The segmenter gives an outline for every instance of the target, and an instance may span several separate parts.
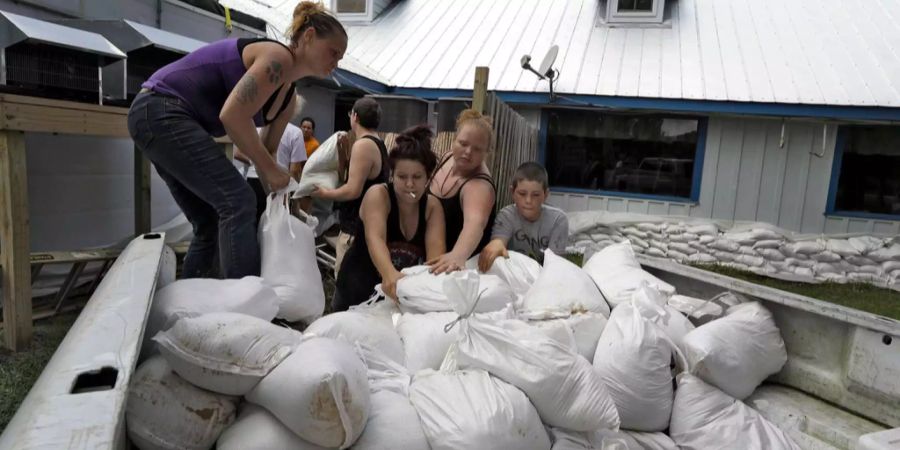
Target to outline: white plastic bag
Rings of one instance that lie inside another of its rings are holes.
[[[642,316],[640,311],[631,301],[615,308],[598,343],[593,363],[616,405],[623,428],[641,431],[662,431],[668,426],[673,398],[672,374],[669,368],[673,355],[677,350],[663,330]]]
[[[577,313],[565,318],[545,320],[528,321],[528,324],[539,328],[547,335],[563,345],[571,348],[590,362],[593,361],[598,341],[607,323],[607,318],[600,313],[587,312],[583,313]]]
[[[444,280],[450,275],[446,273],[438,275],[430,274],[428,266],[414,266],[401,270],[406,275],[397,282],[397,294],[401,312],[408,313],[446,312],[453,310],[443,290]],[[495,275],[483,274],[479,275],[476,270],[466,270],[480,277],[481,289],[480,293],[481,297],[476,312],[489,312],[501,310],[508,304],[516,301],[516,296],[505,282]]]
[[[602,450],[678,450],[678,447],[670,437],[661,432],[642,432],[626,430],[613,431],[611,430],[601,430],[594,433],[590,436],[590,440],[593,444],[592,448]]]
[[[480,370],[463,370],[446,373],[427,370],[416,375],[411,387],[410,399],[420,417],[424,433],[432,450],[489,449],[550,449],[550,441],[538,415],[528,398],[517,388]]]
[[[314,153],[310,156],[304,165],[299,185],[293,198],[308,197],[316,186],[331,189],[337,188],[339,184],[338,165],[338,140],[341,134],[345,134],[345,132],[337,132],[321,143]]]
[[[371,394],[371,407],[368,421],[362,434],[353,446],[353,450],[429,450],[430,448],[417,412],[407,396],[388,390],[381,390]]]
[[[447,295],[460,317],[460,338],[451,350],[460,368],[476,368],[485,370],[522,390],[532,402],[545,423],[578,431],[594,430],[605,427],[616,428],[619,423],[618,414],[606,388],[587,360],[578,356],[572,349],[562,345],[520,320],[501,320],[493,323],[477,318],[468,318],[474,308],[478,295],[478,278],[470,273],[454,273],[444,282]]]
[[[301,339],[301,334],[294,330],[274,325],[267,321],[243,314],[227,312],[206,314],[195,318],[183,318],[177,321],[174,326],[154,337],[162,355],[173,370],[186,380],[201,388],[224,394],[238,396],[244,395],[275,367],[292,352]]]
[[[523,315],[540,315],[549,311],[558,311],[566,313],[590,311],[599,313],[608,317],[610,310],[610,305],[604,300],[603,295],[588,275],[581,268],[562,257],[556,255],[548,248],[544,253],[544,265],[539,276],[523,299]]]
[[[650,286],[654,287],[667,296],[674,294],[675,288],[643,270],[637,261],[631,248],[626,242],[610,246],[592,256],[584,266],[584,270],[593,280],[603,293],[606,299],[612,307],[629,300],[634,290],[638,288],[641,281],[646,281]]]
[[[366,367],[350,344],[327,338],[311,338],[302,343],[246,396],[247,400],[263,407],[273,414],[295,433],[305,440],[318,445],[331,448],[349,448],[362,432],[368,419],[370,403],[370,395]]]
[[[773,320],[771,313],[758,302],[750,302],[730,307],[725,316],[696,328],[685,336],[682,345],[691,373],[738,399],[746,398],[769,376],[780,371],[787,360],[787,355],[782,337]]]
[[[266,450],[281,449],[304,450],[327,450],[326,448],[304,441],[265,409],[251,403],[244,403],[241,407],[236,421],[223,432],[216,443],[216,450]]]
[[[668,299],[656,289],[642,281],[640,287],[633,293],[632,302],[639,310],[642,316],[659,326],[673,342],[676,346],[680,348],[685,335],[696,327],[684,315],[676,309],[668,305]]]
[[[686,373],[679,375],[669,434],[681,450],[731,449],[768,450],[800,450],[791,438],[757,412],[742,402],[734,399],[714,387],[707,384],[697,377]]]
[[[407,369],[413,373],[426,368],[438,370],[451,345],[457,340],[459,330],[455,329],[445,332],[444,327],[457,318],[456,312],[434,312],[423,314],[404,314],[397,320],[396,329],[402,343]]]
[[[307,327],[304,334],[341,340],[352,345],[358,342],[377,349],[393,360],[401,364],[405,363],[404,349],[401,338],[393,324],[392,313],[394,309],[393,302],[388,300],[355,306],[349,310],[330,314],[318,319]]]
[[[155,345],[152,339],[157,333],[168,329],[181,317],[193,317],[212,312],[234,312],[250,315],[270,322],[277,314],[279,300],[274,290],[264,284],[260,277],[248,276],[240,279],[186,279],[174,281],[156,292],[147,321],[142,348],[142,355],[145,359],[155,352]]]
[[[288,209],[289,192],[271,193],[267,198],[267,208],[259,222],[259,238],[261,257],[261,273],[264,280],[273,287],[280,300],[278,317],[291,321],[301,321],[309,324],[323,314],[325,302],[324,289],[316,258],[315,241],[313,228],[291,215]]]
[[[147,360],[136,370],[129,384],[125,415],[128,435],[132,442],[141,450],[206,450],[212,447],[223,430],[234,421],[236,407],[231,397],[206,391],[192,385],[174,373],[162,357],[157,356]]]
[[[533,259],[523,254],[513,251],[509,251],[509,258],[500,257],[496,259],[489,270],[484,273],[497,276],[507,284],[518,298],[522,298],[528,291],[541,273],[541,265]],[[466,269],[477,269],[478,255],[469,259],[466,264]]]

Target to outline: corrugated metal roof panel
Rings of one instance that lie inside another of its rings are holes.
[[[547,92],[549,84],[520,69],[519,58],[529,52],[536,64],[553,43],[561,47],[555,66],[561,73],[555,89],[561,93],[677,99],[900,107],[900,2],[881,0],[669,0],[667,26],[656,28],[598,26],[598,0],[498,0],[494,1],[404,0],[378,18],[372,25],[349,27],[348,61],[340,66],[354,72],[353,66],[369,68],[369,77],[393,86],[411,88],[471,89],[474,67],[485,64],[491,68],[489,89],[528,92]]]

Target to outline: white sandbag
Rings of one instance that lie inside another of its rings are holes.
[[[578,432],[557,427],[548,427],[548,435],[550,436],[552,444],[551,450],[593,450],[594,446],[588,437],[588,433],[582,432]]]
[[[615,404],[623,428],[641,431],[662,431],[668,426],[673,398],[672,374],[669,367],[676,347],[661,329],[643,317],[637,307],[629,302],[618,305],[614,310],[598,343],[593,363],[594,367],[606,386]]]
[[[755,267],[762,266],[765,262],[764,258],[760,256],[753,256],[745,254],[739,254],[735,256],[734,261],[736,263],[743,264],[750,267]]]
[[[890,273],[900,269],[900,261],[886,261],[881,264],[882,273]]]
[[[453,312],[434,312],[422,314],[404,314],[397,320],[396,329],[402,343],[405,354],[406,368],[412,373],[428,368],[438,370],[448,350],[458,336],[458,329],[453,329],[448,332],[444,330],[445,326],[456,319],[457,314]]]
[[[443,283],[449,274],[434,275],[429,272],[429,267],[423,265],[406,268],[400,271],[406,275],[397,282],[397,292],[400,310],[405,313],[411,313],[444,312],[453,310],[447,299],[443,289]],[[495,275],[480,274],[480,284],[482,289],[481,298],[477,306],[476,312],[489,312],[503,309],[509,303],[516,301],[516,297],[508,284]],[[467,270],[476,274],[476,270]]]
[[[733,262],[737,256],[735,254],[730,252],[718,250],[713,250],[711,253],[716,259],[719,262],[725,263],[728,262]]]
[[[741,245],[737,252],[738,254],[754,256],[758,256],[759,254],[752,246],[746,245]]]
[[[818,263],[813,266],[813,271],[816,275],[829,273],[834,274],[838,274],[843,272],[833,264],[825,263]]]
[[[761,256],[770,261],[784,261],[786,258],[778,249],[774,248],[760,248],[757,250]]]
[[[826,250],[844,257],[856,256],[860,256],[861,254],[860,250],[852,245],[849,240],[843,239],[826,239]]]
[[[735,253],[739,250],[740,244],[734,241],[724,238],[720,238],[708,244],[708,247],[724,252]]]
[[[655,239],[650,241],[649,240],[650,248],[654,248],[659,250],[663,252],[664,253],[668,251],[668,244],[665,242],[658,240]]]
[[[693,319],[693,323],[704,323],[722,316],[724,312],[722,306],[714,302],[676,294],[670,297],[667,302],[667,305],[684,314],[690,319]]]
[[[752,248],[757,249],[777,249],[781,247],[784,243],[784,241],[780,239],[769,239],[757,241],[752,244]]]
[[[877,263],[873,260],[864,256],[849,256],[845,257],[846,261],[854,265],[860,266],[871,265],[876,265]]]
[[[429,450],[430,447],[418,415],[408,397],[389,390],[383,390],[370,394],[371,406],[368,421],[362,434],[353,446],[353,450]]]
[[[464,370],[447,373],[426,370],[416,375],[410,390],[410,399],[420,419],[424,433],[432,450],[487,449],[549,449],[551,445],[549,438],[534,407],[522,391],[482,370]]]
[[[669,258],[679,262],[682,262],[687,260],[689,255],[686,254],[675,250],[669,250],[667,254]]]
[[[645,281],[651,286],[668,295],[674,294],[675,288],[642,269],[637,261],[631,248],[626,242],[608,247],[592,256],[584,266],[584,270],[601,290],[605,298],[612,307],[629,300],[634,290],[638,288],[641,281]]]
[[[824,281],[841,284],[845,284],[850,280],[847,276],[842,273],[817,273],[816,277]]]
[[[628,239],[631,245],[636,249],[640,251],[645,250],[649,248],[649,243],[645,240],[638,237],[630,236]]]
[[[180,319],[169,330],[159,333],[153,338],[170,367],[184,379],[201,388],[228,395],[241,396],[246,394],[264,377],[292,352],[301,340],[301,334],[293,329],[277,326],[267,321],[243,314],[226,312],[206,314],[198,317]]]
[[[785,263],[791,266],[802,267],[812,269],[818,263],[813,260],[804,260],[792,257],[790,257],[785,259]]]
[[[590,436],[590,440],[593,444],[593,449],[638,450],[678,450],[678,447],[670,437],[661,432],[643,432],[627,430],[611,431],[613,430],[601,430],[594,433]]]
[[[643,240],[648,240],[648,233],[640,230],[634,226],[630,226],[628,227],[624,227],[619,231],[628,237],[634,237],[639,238]]]
[[[664,230],[667,234],[671,235],[676,234],[682,234],[686,232],[685,227],[683,223],[673,223],[669,222],[664,224]]]
[[[664,251],[657,248],[652,247],[647,249],[644,253],[645,254],[649,256],[660,258],[666,258],[668,254]]]
[[[636,224],[636,228],[642,231],[649,232],[660,233],[663,229],[664,224],[660,223],[643,222]]]
[[[350,344],[327,338],[311,338],[302,343],[246,396],[247,400],[263,407],[273,414],[295,433],[308,442],[331,448],[347,448],[352,445],[362,432],[368,419],[370,403],[369,386],[366,367]]]
[[[667,237],[664,233],[648,232],[648,238],[650,241],[665,242],[667,241]]]
[[[681,243],[675,242],[677,243],[672,243],[668,245],[669,252],[673,250],[683,253],[687,255],[691,255],[698,252],[696,249],[685,243]]]
[[[900,261],[900,244],[894,244],[890,246],[877,249],[866,254],[867,257],[877,262],[882,263],[888,261]]]
[[[695,241],[699,236],[687,233],[682,233],[680,234],[668,234],[667,238],[670,243],[683,243],[687,244],[688,242]]]
[[[412,378],[409,371],[405,367],[388,357],[378,350],[361,343],[357,345],[357,352],[366,366],[369,385],[370,393],[374,393],[386,390],[394,392],[402,395],[407,398],[409,394],[409,388]]]
[[[259,238],[262,278],[273,287],[280,300],[278,316],[292,322],[300,321],[309,324],[324,313],[325,299],[323,284],[316,258],[315,239],[313,228],[292,215],[288,209],[289,193],[282,192],[270,194],[267,198],[267,208],[260,220],[258,234]]]
[[[538,277],[541,271],[541,265],[533,259],[521,253],[513,251],[509,251],[509,258],[500,257],[496,259],[486,274],[497,276],[506,283],[518,298],[522,298],[531,287]],[[466,269],[477,269],[478,255],[469,259],[466,263]]]
[[[864,273],[869,274],[877,276],[882,274],[883,270],[881,266],[876,264],[876,265],[857,266],[853,270],[847,272]]]
[[[604,427],[616,428],[619,422],[615,407],[604,385],[587,360],[520,320],[503,320],[491,323],[482,319],[468,317],[479,292],[478,279],[470,273],[455,273],[444,283],[448,296],[460,318],[460,338],[451,350],[460,368],[475,368],[485,370],[522,390],[532,402],[545,423],[578,431],[594,430]]]
[[[596,347],[603,330],[608,322],[607,318],[601,314],[590,312],[572,314],[569,318],[565,319],[565,321],[572,331],[575,341],[577,352],[591,363],[596,351]]]
[[[317,186],[329,189],[334,189],[339,186],[338,163],[338,140],[341,134],[345,134],[345,132],[337,132],[321,143],[314,153],[310,155],[304,166],[298,187],[293,198],[308,197]]]
[[[155,345],[152,339],[157,333],[168,329],[181,317],[193,317],[212,312],[234,312],[254,316],[269,322],[277,315],[279,299],[274,290],[266,285],[260,277],[249,276],[239,279],[185,279],[175,281],[156,291],[147,320],[142,347],[142,354],[144,358],[155,352]]]
[[[821,252],[810,255],[810,258],[815,261],[828,263],[840,261],[842,258],[839,254],[826,250]]]
[[[402,365],[405,361],[404,346],[392,320],[393,300],[384,300],[371,304],[365,304],[353,307],[349,310],[330,314],[319,318],[307,327],[304,334],[337,339],[353,345],[358,342],[377,349],[393,360]]]
[[[699,234],[698,233],[699,237],[697,240],[699,243],[707,246],[718,239],[716,235],[705,235]]]
[[[811,255],[825,251],[825,244],[820,240],[807,240],[805,241],[799,241],[786,244],[781,248],[783,253],[792,255],[799,254]]]
[[[801,449],[787,435],[753,409],[741,402],[730,397],[725,393],[689,374],[680,374],[678,381],[669,434],[681,450],[731,449],[776,450],[797,450]]]
[[[231,426],[224,430],[216,443],[216,450],[266,450],[281,449],[304,450],[328,450],[325,448],[305,441],[289,429],[274,416],[263,408],[251,403],[244,403],[241,407],[237,419]]]
[[[231,397],[206,391],[192,385],[174,373],[162,357],[156,356],[149,359],[136,369],[128,387],[128,396],[125,406],[125,415],[128,436],[137,448],[144,450],[166,450],[170,449],[205,450],[211,448],[223,430],[234,421],[236,406]]]
[[[812,278],[815,274],[812,268],[803,267],[799,267],[799,266],[794,268],[793,273],[799,276]]]
[[[880,277],[879,275],[871,273],[859,272],[847,274],[848,279],[854,282],[866,283],[875,282],[879,281]]]
[[[717,262],[717,260],[715,256],[705,253],[694,253],[687,257],[688,261],[692,263],[709,264]]]
[[[722,390],[735,398],[742,399],[750,395],[763,380],[781,370],[787,360],[787,355],[782,337],[769,311],[758,302],[749,302],[729,308],[725,316],[696,328],[685,336],[682,345],[691,372]]]
[[[683,339],[686,334],[695,328],[688,318],[675,308],[668,306],[668,298],[657,290],[642,282],[639,288],[633,293],[632,304],[637,307],[643,317],[657,325],[672,341],[675,345],[680,347]]]
[[[608,317],[610,310],[610,305],[604,300],[603,295],[589,275],[576,265],[562,257],[556,255],[548,248],[544,253],[544,264],[540,274],[530,289],[523,298],[523,315],[543,314],[548,311],[559,311],[569,313],[573,312],[588,311],[596,312]],[[596,254],[604,253],[605,249]]]
[[[883,239],[870,236],[849,237],[848,241],[852,247],[853,247],[862,255],[866,255],[871,252],[884,247],[885,243]]]
[[[558,343],[574,352],[577,352],[577,347],[572,329],[569,326],[564,319],[552,319],[548,320],[531,320],[526,323],[534,327]]]
[[[685,230],[687,232],[696,234],[701,235],[717,236],[719,232],[718,227],[714,224],[708,223],[703,224],[699,224],[687,226]]]

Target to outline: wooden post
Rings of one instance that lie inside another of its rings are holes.
[[[32,334],[32,308],[30,263],[29,220],[25,145],[23,132],[4,130],[0,132],[0,260],[2,267],[3,310],[5,346],[15,351],[22,351],[30,345]]]
[[[134,149],[134,209],[134,229],[137,236],[151,231],[151,181],[150,162],[136,146]]]
[[[487,102],[486,103],[489,72],[489,67],[478,66],[480,67],[476,67],[473,94],[473,109],[483,114],[486,112]]]

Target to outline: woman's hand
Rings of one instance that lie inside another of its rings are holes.
[[[501,257],[509,258],[508,252],[502,240],[498,239],[494,239],[481,251],[478,262],[478,267],[481,272],[486,272],[491,268],[493,263],[496,258]]]
[[[465,269],[465,264],[466,260],[464,257],[460,257],[451,252],[443,255],[433,260],[427,262],[426,265],[431,266],[430,272],[436,275]]]
[[[382,289],[385,294],[396,303],[398,303],[398,300],[396,290],[398,281],[406,275],[398,271],[394,271],[386,277],[382,277]]]
[[[265,171],[260,171],[259,174],[265,184],[263,185],[268,186],[270,192],[276,192],[288,186],[292,178],[288,172],[279,166],[275,165],[272,168]]]
[[[328,200],[333,190],[329,189],[316,185],[314,185],[313,189],[309,195],[314,198],[318,198]]]

